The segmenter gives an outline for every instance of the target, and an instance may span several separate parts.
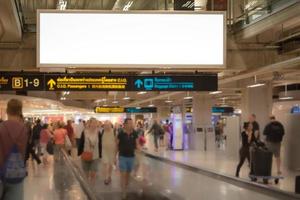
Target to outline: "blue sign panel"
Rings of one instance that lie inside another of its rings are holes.
[[[212,107],[212,113],[233,113],[234,112],[234,108],[232,107]]]
[[[217,75],[215,74],[198,74],[200,75],[195,75],[185,76],[187,75],[180,76],[176,75],[170,76],[165,75],[151,76],[140,76],[134,77],[134,84],[133,84],[135,88],[132,90],[154,91],[216,91],[217,89]]]

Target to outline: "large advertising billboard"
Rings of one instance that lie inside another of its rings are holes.
[[[107,11],[83,11],[69,10],[65,11],[53,10],[38,10],[37,29],[37,67],[87,67],[129,69],[127,68],[142,69],[169,68],[192,69],[199,68],[201,69],[224,68],[226,62],[225,57],[226,41],[225,15],[224,12],[209,12],[161,11],[157,12],[141,11],[123,12]]]

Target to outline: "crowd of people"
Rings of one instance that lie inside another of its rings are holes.
[[[38,119],[34,124],[24,120],[22,113],[22,102],[16,99],[12,99],[8,101],[6,110],[8,119],[0,124],[0,194],[1,200],[22,199],[23,193],[23,179],[27,176],[26,167],[26,162],[30,157],[37,162],[37,164],[49,165],[49,154],[54,154],[54,160],[59,164],[64,160],[61,152],[65,151],[70,155],[80,158],[82,167],[88,181],[94,183],[99,169],[100,160],[105,172],[104,184],[109,185],[112,181],[112,174],[114,166],[118,166],[120,173],[120,183],[122,190],[122,198],[126,199],[131,171],[136,175],[140,168],[146,168],[143,164],[143,155],[140,151],[145,147],[146,139],[145,134],[152,134],[155,152],[160,147],[165,147],[172,150],[173,130],[172,124],[167,120],[163,124],[155,120],[152,125],[147,129],[143,122],[139,119],[136,123],[130,118],[126,118],[123,124],[118,123],[114,124],[108,120],[104,122],[99,121],[95,118],[91,118],[87,121],[81,120],[75,124],[72,120],[68,120],[66,124],[62,121],[57,121],[49,124],[45,123]],[[250,149],[252,145],[260,143],[260,136],[259,125],[254,114],[249,117],[249,122],[244,123],[243,130],[241,134],[242,142],[242,146],[240,150],[240,159],[236,171],[236,176],[239,177],[239,173],[242,166],[246,159],[250,162]],[[284,133],[283,125],[272,116],[270,122],[265,128],[263,133],[266,137],[266,146],[274,155],[276,159],[278,176],[281,174],[280,146]],[[77,155],[72,151],[72,149],[77,149]]]
[[[75,124],[72,120],[68,120],[66,124],[62,121],[57,121],[47,124],[38,119],[34,123],[24,120],[22,113],[22,102],[16,99],[11,99],[7,105],[7,113],[8,119],[0,124],[0,139],[1,143],[0,150],[0,166],[4,166],[0,172],[1,179],[5,180],[0,184],[0,196],[4,199],[22,199],[23,191],[23,179],[27,176],[26,167],[26,163],[30,158],[38,164],[49,165],[50,161],[50,154],[54,154],[54,161],[58,164],[63,162],[63,151],[74,157],[80,158],[82,167],[88,181],[94,184],[99,167],[100,160],[105,172],[104,184],[109,185],[112,180],[113,167],[117,165],[120,172],[122,193],[122,197],[126,199],[128,185],[129,185],[130,174],[133,170],[135,176],[141,167],[144,171],[143,162],[143,155],[141,151],[145,146],[146,141],[145,136],[146,133],[152,134],[155,142],[156,150],[159,146],[172,148],[171,141],[172,124],[167,121],[161,126],[156,120],[147,132],[144,122],[140,120],[135,123],[132,119],[126,118],[123,124],[117,123],[113,125],[110,121],[101,122],[93,117],[86,121],[82,120]],[[78,150],[74,156],[74,149]],[[14,169],[9,168],[14,165]]]

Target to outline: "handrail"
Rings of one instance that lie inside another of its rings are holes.
[[[61,150],[62,153],[65,159],[67,164],[71,169],[74,175],[79,182],[83,190],[87,196],[89,200],[98,200],[100,199],[96,197],[94,193],[90,188],[85,177],[82,173],[78,168],[76,164],[72,161],[68,155],[65,150]],[[99,200],[104,200],[102,199],[101,199]]]

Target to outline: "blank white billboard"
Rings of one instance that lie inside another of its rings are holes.
[[[202,13],[196,12],[122,12],[72,11],[60,11],[38,10],[38,17],[37,40],[37,63],[38,67],[101,67],[124,68],[159,68],[163,67],[180,68],[214,68],[225,67],[225,51],[226,47],[225,36],[226,32],[225,27],[224,13],[206,12]]]

